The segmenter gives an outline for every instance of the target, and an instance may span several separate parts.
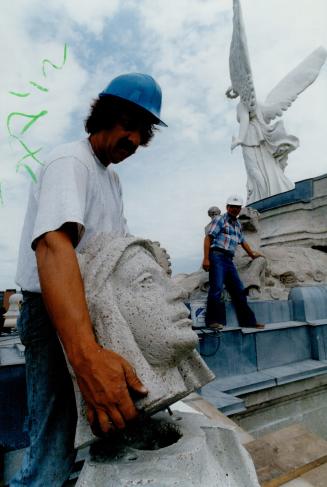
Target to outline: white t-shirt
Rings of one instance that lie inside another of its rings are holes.
[[[60,146],[50,153],[45,164],[39,172],[36,184],[32,182],[29,198],[20,244],[16,281],[21,288],[32,292],[40,292],[40,287],[34,250],[32,248],[37,238],[47,232],[56,230],[68,222],[77,222],[79,230],[79,242],[76,250],[80,250],[90,237],[99,232],[107,232],[114,236],[123,236],[127,234],[128,230],[123,212],[122,191],[118,176],[110,166],[104,167],[93,152],[90,142],[86,139]]]

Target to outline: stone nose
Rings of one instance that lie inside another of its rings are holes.
[[[177,300],[184,300],[184,301],[188,298],[188,294],[186,290],[178,284],[174,283],[173,279],[171,279],[170,286],[169,285],[168,300],[169,302],[173,302]]]

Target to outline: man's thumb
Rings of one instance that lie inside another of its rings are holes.
[[[135,370],[131,367],[127,367],[126,369],[125,367],[125,372],[126,382],[128,386],[128,388],[141,395],[146,396],[148,393],[148,391],[144,386],[136,374]]]

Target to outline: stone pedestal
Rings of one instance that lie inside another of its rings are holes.
[[[152,418],[121,435],[93,445],[90,458],[86,461],[75,487],[125,487],[133,485],[153,487],[215,487],[219,486],[230,487],[259,487],[257,478],[251,458],[240,442],[235,432],[230,429],[217,425],[201,414],[178,413],[178,416],[169,417],[168,413],[159,413]]]
[[[266,247],[276,245],[301,246],[327,251],[327,174],[297,182],[293,190],[266,198],[249,205],[260,212],[261,243],[262,247]]]

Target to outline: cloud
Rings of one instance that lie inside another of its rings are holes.
[[[4,4],[0,21],[0,38],[3,48],[0,54],[2,73],[0,81],[0,182],[5,203],[0,212],[2,222],[0,268],[0,288],[12,286],[18,243],[24,215],[30,176],[22,168],[17,174],[16,165],[22,155],[21,146],[7,135],[6,118],[10,112],[38,113],[46,109],[48,113],[27,131],[24,139],[33,150],[42,147],[42,154],[53,146],[82,136],[84,119],[92,99],[115,75],[130,71],[148,72],[156,77],[163,88],[163,104],[162,117],[170,127],[161,129],[149,147],[141,150],[118,168],[124,188],[126,213],[133,233],[160,240],[172,256],[178,270],[191,267],[201,261],[203,228],[207,221],[207,208],[214,204],[224,209],[226,199],[230,192],[245,195],[246,176],[240,148],[230,153],[230,139],[238,130],[235,114],[236,103],[226,99],[225,92],[230,83],[228,69],[229,47],[232,29],[232,0],[127,0],[123,2],[99,0],[88,2],[58,0],[45,3],[38,0],[13,0]],[[242,0],[255,85],[259,99],[263,99],[273,86],[318,45],[327,45],[327,3],[323,0],[270,0]],[[300,138],[301,147],[290,156],[287,174],[294,181],[326,173],[325,150],[327,91],[327,66],[323,67],[319,79],[303,93],[284,116],[286,130]],[[42,76],[41,62],[45,57],[57,63],[62,61],[65,42],[69,47],[67,62],[62,70],[50,69],[46,79]],[[31,91],[30,98],[20,99],[8,94],[10,90]],[[44,93],[28,84],[32,80],[45,85],[49,91]],[[17,132],[24,121],[15,118],[13,126]],[[33,168],[38,165],[31,160]]]

